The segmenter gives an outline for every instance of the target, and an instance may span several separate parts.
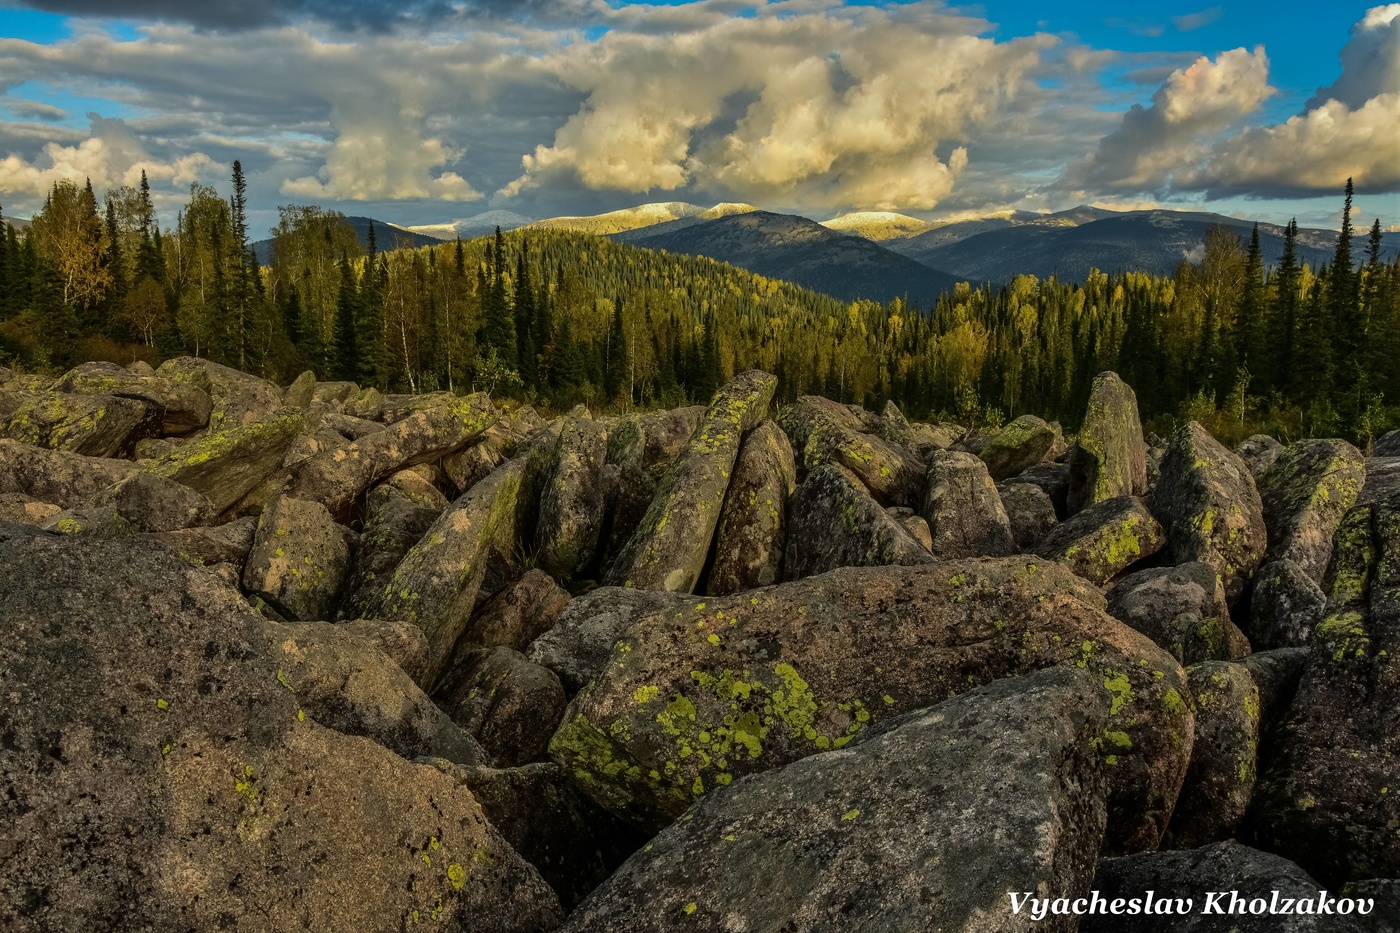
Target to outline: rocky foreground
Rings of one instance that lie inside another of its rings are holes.
[[[809,397],[775,407],[773,376],[740,373],[707,406],[601,419],[580,408],[554,421],[474,395],[390,396],[304,375],[287,389],[200,359],[178,358],[158,368],[88,363],[56,380],[0,371],[0,925],[5,931],[202,930],[723,931],[1400,931],[1400,435],[1383,438],[1369,458],[1345,441],[1252,438],[1231,452],[1194,423],[1150,447],[1130,388],[1110,372],[1098,377],[1078,436],[1026,415],[989,437]],[[1345,902],[1350,914],[1202,914],[1209,891]],[[1195,899],[1191,916],[1074,916],[1067,905],[1089,894]],[[1065,901],[1038,915],[1011,896]]]

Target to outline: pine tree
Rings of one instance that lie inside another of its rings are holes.
[[[1273,351],[1272,384],[1286,395],[1293,394],[1297,386],[1295,366],[1297,359],[1300,301],[1299,287],[1301,271],[1297,262],[1296,245],[1298,228],[1296,218],[1291,220],[1285,229],[1284,249],[1275,277],[1275,307],[1271,316],[1270,343]]]
[[[521,248],[517,256],[514,296],[514,321],[517,346],[517,368],[525,387],[531,387],[537,384],[537,372],[535,336],[535,297],[528,266],[528,241],[522,239]]]
[[[607,355],[604,385],[605,393],[608,399],[618,399],[624,392],[628,393],[625,403],[628,408],[631,404],[629,378],[630,359],[624,324],[623,300],[619,297],[614,304],[614,312],[608,335],[606,351]]]
[[[358,342],[358,284],[347,253],[342,252],[340,263],[340,285],[338,293],[335,326],[335,341],[334,378],[343,381],[358,382],[360,378],[360,364]]]

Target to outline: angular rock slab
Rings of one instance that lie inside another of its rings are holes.
[[[1262,505],[1253,477],[1238,456],[1225,448],[1196,422],[1189,422],[1176,432],[1161,465],[1161,475],[1150,498],[1152,511],[1168,533],[1168,553],[1174,565],[1199,560],[1214,566],[1233,605],[1263,561],[1268,541]]]
[[[684,598],[676,594],[617,587],[601,587],[570,602],[549,630],[538,636],[525,652],[530,659],[554,671],[570,696],[575,695],[603,671],[616,641],[636,620],[662,610],[682,605]]]
[[[604,670],[575,700],[549,751],[601,805],[646,828],[662,828],[705,792],[744,776],[843,746],[875,724],[994,680],[1050,666],[1083,666],[1115,693],[1110,835],[1114,846],[1129,850],[1156,845],[1185,772],[1193,721],[1185,677],[1177,663],[1143,636],[1105,615],[1099,593],[1054,563],[1010,558],[910,567],[851,568],[730,597],[690,599],[634,621],[613,646]]]
[[[844,567],[924,564],[935,561],[928,549],[872,498],[856,476],[841,466],[828,463],[810,472],[791,497],[788,510],[789,524],[783,557],[783,579],[790,581]]]
[[[1280,560],[1268,563],[1261,567],[1255,577],[1248,634],[1255,647],[1265,649],[1309,646],[1315,626],[1325,616],[1327,599],[1320,586],[1296,563],[1290,560]]]
[[[350,553],[343,528],[335,523],[325,506],[318,502],[307,502],[287,496],[279,496],[262,512],[243,576],[243,585],[248,592],[264,599],[281,613],[293,619],[305,621],[326,620],[334,617],[339,595],[349,569]]]
[[[1108,727],[1110,697],[1086,672],[1057,669],[999,682],[898,719],[836,751],[736,781],[708,795],[624,864],[574,912],[563,929],[569,933],[681,930],[836,930],[1073,931],[1073,917],[1047,925],[1013,913],[1007,891],[1051,891],[1070,898],[1087,893],[1104,830],[1103,765],[1091,739]]]
[[[1196,707],[1196,729],[1190,765],[1168,829],[1166,844],[1172,848],[1194,848],[1235,837],[1245,818],[1256,780],[1261,723],[1261,697],[1250,673],[1243,665],[1212,661],[1189,667],[1187,673]]]
[[[558,579],[569,580],[590,564],[595,556],[604,517],[604,489],[602,472],[607,450],[607,430],[592,420],[569,419],[564,423],[556,451],[553,472],[544,489],[534,543],[538,566]]]
[[[78,508],[101,491],[126,478],[138,470],[136,465],[124,460],[90,457],[42,448],[7,439],[0,439],[0,493],[19,493],[61,508]]]
[[[209,427],[214,430],[224,430],[266,419],[283,406],[283,390],[275,384],[233,368],[196,357],[181,357],[165,361],[156,371],[155,375],[166,380],[193,386],[207,393],[212,398],[212,412],[209,419]]]
[[[1010,524],[999,493],[984,463],[968,452],[942,451],[930,455],[928,469],[928,487],[921,514],[929,524],[933,544],[930,550],[939,559],[1006,556],[1016,551]]]
[[[766,417],[778,380],[767,373],[751,370],[737,375],[716,394],[680,459],[662,481],[640,525],[610,571],[609,584],[682,593],[693,592],[703,573],[730,479],[744,435],[760,424]]]
[[[1258,482],[1284,451],[1284,445],[1269,435],[1258,434],[1248,437],[1234,448],[1234,452],[1240,457]]]
[[[1135,393],[1115,372],[1103,372],[1094,378],[1085,417],[1071,452],[1067,503],[1070,514],[1095,503],[1123,496],[1144,496],[1147,491],[1147,449],[1143,434]]]
[[[156,436],[160,427],[162,410],[143,401],[106,395],[92,396],[59,392],[0,392],[0,436],[32,445],[94,457],[111,457],[127,454],[139,439]]]
[[[284,627],[263,622],[236,592],[157,545],[133,541],[116,543],[16,534],[0,527],[0,611],[8,628],[0,652],[7,751],[0,755],[0,783],[7,788],[6,818],[0,825],[0,927],[18,933],[54,930],[195,930],[325,931],[397,929],[436,915],[444,930],[539,930],[562,919],[553,893],[489,825],[471,796],[432,769],[414,765],[367,739],[343,735],[318,723],[287,684],[293,673],[277,644]]]
[[[996,485],[1011,528],[1014,543],[1019,552],[1028,553],[1054,529],[1058,522],[1054,505],[1048,494],[1038,485],[1014,480]]]
[[[212,402],[208,393],[196,386],[151,375],[140,374],[112,363],[90,362],[80,365],[63,376],[54,385],[55,390],[88,395],[109,395],[130,398],[150,403],[162,410],[161,435],[182,435],[207,426],[212,410]]]
[[[1365,459],[1355,447],[1342,440],[1312,439],[1295,442],[1283,451],[1269,470],[1259,478],[1258,489],[1262,501],[1269,543],[1265,561],[1292,560],[1315,582],[1322,582],[1332,555],[1332,538],[1344,515],[1355,504],[1366,477]]]
[[[778,583],[781,577],[788,521],[787,516],[788,499],[795,489],[796,467],[791,445],[785,433],[773,421],[764,421],[745,438],[727,492],[715,538],[715,549],[706,589],[712,595],[721,595]]]
[[[288,449],[303,427],[304,417],[301,412],[288,409],[272,415],[265,420],[235,421],[233,426],[216,429],[145,465],[145,470],[181,483],[205,495],[218,513],[226,510],[260,485],[279,468]]]
[[[1061,562],[1078,575],[1100,586],[1107,585],[1135,563],[1158,552],[1167,543],[1162,528],[1143,502],[1135,497],[1126,496],[1097,502],[1056,526],[1036,547],[1036,554]]]

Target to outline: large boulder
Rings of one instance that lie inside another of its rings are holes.
[[[788,522],[787,517],[788,499],[795,489],[796,469],[792,447],[786,435],[773,421],[764,421],[745,438],[725,498],[716,532],[714,553],[706,588],[709,594],[720,595],[777,583],[781,577]]]
[[[1400,760],[1400,721],[1394,713],[1400,702],[1400,495],[1376,503],[1352,507],[1338,529],[1329,581],[1328,613],[1315,629],[1306,668],[1291,707],[1279,729],[1273,757],[1261,770],[1253,822],[1260,843],[1293,859],[1327,885],[1371,877],[1400,877],[1400,794],[1396,763]]]
[[[184,485],[173,480],[147,472],[137,472],[93,496],[85,505],[89,508],[111,508],[142,532],[165,532],[179,530],[203,523],[211,519],[212,506],[207,497]]]
[[[692,593],[699,582],[709,554],[731,474],[744,436],[766,418],[777,380],[771,375],[754,370],[739,374],[718,391],[676,465],[662,481],[644,518],[607,576],[610,584],[683,593]]]
[[[458,650],[467,649],[506,647],[522,652],[535,640],[549,631],[569,605],[571,597],[557,582],[542,570],[534,567],[494,596],[472,617],[469,627],[459,641]]]
[[[952,930],[982,933],[1074,930],[1074,917],[1042,923],[1014,910],[1008,892],[1036,892],[1071,898],[1087,894],[1105,824],[1102,762],[1091,738],[1108,728],[1111,699],[1093,677],[1079,671],[1053,670],[995,684],[894,720],[839,751],[812,757],[717,788],[630,859],[570,916],[565,932],[795,929]]]
[[[870,496],[860,480],[841,465],[828,464],[811,471],[795,491],[789,502],[787,538],[783,556],[783,579],[793,580],[826,572],[841,567],[933,563],[934,556]]]
[[[1242,824],[1254,790],[1261,728],[1260,694],[1249,671],[1241,665],[1210,660],[1187,669],[1188,681],[1196,707],[1196,729],[1188,771],[1169,825],[1166,845],[1173,848],[1193,848],[1235,837]]]
[[[1067,464],[1055,463],[1042,463],[1023,472],[1014,478],[1014,482],[1035,485],[1045,492],[1054,507],[1056,516],[1060,520],[1066,519],[1070,513],[1067,502],[1070,482],[1070,471]]]
[[[347,735],[321,722],[295,690],[302,672],[282,643],[293,633],[254,614],[235,591],[159,546],[138,541],[106,542],[17,533],[0,528],[0,614],[7,622],[0,655],[6,753],[0,756],[7,815],[0,829],[0,927],[20,933],[54,930],[217,929],[256,931],[397,929],[436,917],[443,929],[534,931],[558,922],[561,913],[551,890],[488,824],[473,796],[436,770],[411,763],[367,738]]]
[[[232,426],[216,429],[175,449],[170,453],[145,463],[145,470],[181,483],[205,495],[217,513],[226,510],[258,487],[279,468],[288,449],[303,427],[304,417],[300,411],[288,409],[279,411],[264,420],[245,421],[230,419]]]
[[[990,439],[978,456],[986,463],[993,480],[999,482],[1016,475],[1044,460],[1051,450],[1056,438],[1055,430],[1047,423],[1034,415],[1021,415],[1005,426]]]
[[[88,362],[80,365],[56,381],[53,387],[58,391],[89,395],[107,395],[135,399],[157,407],[162,411],[161,435],[184,435],[208,425],[213,404],[208,393],[197,386],[152,375],[141,374],[113,363],[103,362]]]
[[[345,529],[335,523],[324,505],[280,495],[262,512],[243,574],[243,585],[248,592],[265,600],[281,614],[291,619],[308,621],[334,618],[340,592],[349,569],[350,552]]]
[[[1355,504],[1366,475],[1365,460],[1356,448],[1342,440],[1313,439],[1296,442],[1283,451],[1269,470],[1260,477],[1258,485],[1268,537],[1267,561],[1291,560],[1316,582],[1321,583],[1331,558],[1333,535],[1346,512]]]
[[[7,439],[0,439],[0,493],[18,493],[61,508],[77,508],[105,489],[132,475],[138,468],[135,464],[122,460],[91,457],[45,449]]]
[[[47,391],[0,392],[0,438],[6,438],[37,446],[95,457],[129,456],[137,441],[157,435],[160,427],[162,414],[159,408],[144,401],[107,395],[85,395]]]
[[[368,617],[411,620],[422,628],[429,640],[431,679],[436,680],[445,670],[457,641],[466,629],[491,573],[512,579],[519,576],[517,562],[531,536],[537,516],[538,504],[550,467],[558,431],[544,431],[516,455],[463,495],[438,517],[418,543],[408,550],[376,597],[367,601],[362,613]]]
[[[931,551],[937,558],[946,559],[1008,555],[1016,551],[1009,521],[1000,496],[984,462],[969,453],[954,451],[939,451],[930,456],[928,466],[927,495],[922,505],[922,515],[929,524],[933,544]]]
[[[707,791],[741,777],[847,744],[865,729],[904,712],[921,708],[990,681],[1053,666],[1082,666],[1112,690],[1113,842],[1128,849],[1155,845],[1171,810],[1189,755],[1193,720],[1184,674],[1175,661],[1144,637],[1105,615],[1098,591],[1054,564],[1009,558],[911,567],[857,567],[729,597],[692,598],[634,621],[616,642],[600,674],[576,699],[549,752],[601,805],[646,827],[661,828]]]
[[[385,430],[367,435],[343,448],[328,451],[304,461],[294,469],[287,495],[322,503],[334,514],[343,518],[351,506],[373,483],[406,467],[436,459],[465,445],[496,421],[497,415],[486,396],[479,393],[414,412]]]
[[[1034,549],[1040,555],[1063,563],[1077,574],[1100,586],[1107,585],[1134,564],[1158,552],[1167,543],[1162,528],[1143,502],[1135,497],[1125,496],[1096,502],[1055,527]]]
[[[212,411],[208,423],[212,430],[225,430],[267,419],[283,406],[283,390],[273,383],[230,367],[195,357],[181,357],[165,361],[154,375],[173,382],[192,386],[206,392],[212,400]]]
[[[1185,666],[1205,661],[1228,660],[1248,655],[1251,649],[1250,642],[1232,621],[1222,584],[1211,565],[1193,561],[1177,567],[1151,568],[1133,573],[1119,580],[1107,594],[1109,612],[1116,618],[1146,635]]]
[[[562,719],[567,701],[558,677],[550,670],[529,660],[512,648],[499,647],[472,652],[466,663],[449,671],[433,695],[455,722],[477,739],[498,765],[509,767],[541,760],[553,733]]]
[[[1285,449],[1284,445],[1271,436],[1259,434],[1248,437],[1233,449],[1244,463],[1258,482],[1262,476],[1278,459]]]
[[[1314,629],[1326,612],[1326,595],[1318,584],[1295,561],[1284,559],[1265,564],[1255,576],[1248,626],[1249,639],[1257,647],[1263,649],[1291,647],[1305,647],[1310,644]]]
[[[538,636],[525,652],[530,659],[554,671],[571,697],[603,672],[615,642],[637,619],[682,605],[683,597],[670,593],[615,587],[601,587],[570,602],[547,631]]]
[[[1222,580],[1228,599],[1233,606],[1262,562],[1268,542],[1262,503],[1251,474],[1238,457],[1215,440],[1200,424],[1190,421],[1175,433],[1161,465],[1161,475],[1151,497],[1151,509],[1168,533],[1168,557],[1174,565],[1198,560],[1212,565]]]
[[[841,465],[859,477],[875,499],[885,506],[917,507],[923,494],[925,466],[919,459],[900,446],[886,441],[877,435],[863,432],[822,413],[813,419],[805,441],[798,453],[804,468],[809,470],[826,463]]]
[[[607,451],[607,430],[595,421],[569,418],[564,423],[556,450],[552,474],[544,488],[534,542],[538,566],[559,580],[569,580],[588,567],[595,557],[604,516],[604,484],[602,473]]]
[[[1032,552],[1036,545],[1048,535],[1059,522],[1052,500],[1039,485],[1018,481],[997,484],[997,489],[1007,515],[1016,549],[1022,553]]]
[[[419,542],[445,509],[442,505],[405,490],[402,484],[385,482],[375,486],[366,497],[363,531],[360,536],[353,569],[348,578],[342,616],[354,618],[379,599],[384,587],[408,551]]]
[[[1195,849],[1144,853],[1100,861],[1092,884],[1106,906],[1082,919],[1079,933],[1384,933],[1374,925],[1379,917],[1361,916],[1353,903],[1346,916],[1319,907],[1336,904],[1338,893],[1323,891],[1324,886],[1288,859],[1231,841]],[[1120,913],[1110,913],[1109,906],[1121,899]],[[1292,903],[1291,912],[1270,911]],[[1149,891],[1156,910],[1146,908]],[[1136,913],[1128,913],[1134,900],[1138,906]]]
[[[1374,457],[1400,457],[1400,430],[1393,430],[1375,440],[1372,451]]]
[[[1146,445],[1141,425],[1135,393],[1115,372],[1105,372],[1095,376],[1083,421],[1070,454],[1067,505],[1071,514],[1097,502],[1124,496],[1144,496],[1147,491]]]

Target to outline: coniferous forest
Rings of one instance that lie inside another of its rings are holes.
[[[396,249],[394,228],[371,229],[366,249],[342,214],[310,206],[282,207],[268,265],[259,265],[250,243],[242,167],[235,162],[229,194],[196,184],[171,226],[161,226],[146,182],[104,192],[59,181],[26,231],[4,223],[0,257],[0,365],[54,373],[91,358],[123,363],[195,354],[285,383],[302,371],[394,391],[481,390],[559,410],[578,402],[609,410],[703,402],[733,373],[753,366],[776,374],[780,402],[810,393],[876,408],[889,398],[918,418],[946,418],[985,428],[1030,411],[1075,427],[1095,374],[1112,368],[1134,386],[1148,426],[1164,433],[1178,420],[1197,420],[1228,443],[1260,431],[1280,437],[1344,436],[1364,445],[1400,422],[1400,260],[1382,255],[1380,220],[1356,226],[1348,183],[1335,258],[1320,269],[1301,264],[1292,249],[1295,222],[1281,255],[1268,255],[1223,227],[1210,230],[1199,263],[1183,262],[1171,278],[1126,271],[1092,274],[1082,283],[1024,276],[1000,288],[963,284],[954,293],[892,302],[844,302],[700,257],[656,253],[581,233],[535,229],[417,249]]]

